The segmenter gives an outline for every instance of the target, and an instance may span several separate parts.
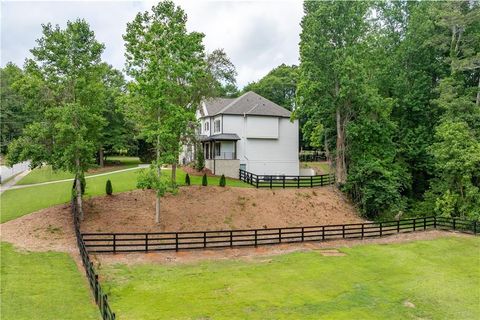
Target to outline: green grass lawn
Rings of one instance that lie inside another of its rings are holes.
[[[301,168],[310,168],[314,169],[319,170],[324,174],[332,173],[332,170],[329,163],[325,162],[301,162],[300,164]]]
[[[70,201],[72,182],[70,181],[44,185],[27,187],[19,189],[8,190],[0,195],[0,223],[8,221],[38,210]],[[105,186],[107,179],[111,180],[114,193],[124,192],[136,189],[137,181],[137,176],[141,169],[115,173],[102,176],[87,178],[86,196],[96,196],[105,194]],[[227,179],[227,185],[234,186],[250,187],[251,186],[238,180],[231,179]],[[185,172],[182,170],[177,170],[177,181],[179,185],[183,185],[185,180]],[[218,185],[219,181],[219,177],[208,177],[209,185]],[[191,184],[201,185],[201,177],[191,176]],[[161,171],[166,179],[170,177],[171,172],[168,168]]]
[[[253,262],[237,261],[209,261],[195,264],[177,265],[160,265],[148,264],[103,266],[100,272],[104,277],[103,284],[107,289],[113,310],[123,319],[349,319],[478,319],[480,311],[480,238],[450,238],[390,245],[367,245],[341,249],[347,256],[326,257],[314,252],[294,253],[259,259]]]
[[[75,176],[69,172],[63,171],[55,171],[49,166],[45,166],[41,168],[37,168],[33,170],[26,176],[16,183],[19,185],[23,185],[39,183],[59,180],[70,179]],[[135,167],[140,164],[140,160],[136,157],[115,156],[107,157],[107,161],[120,161],[122,165],[118,165],[113,167],[105,167],[101,173],[112,171],[125,169]],[[91,173],[87,173],[86,176],[100,173],[98,172],[93,172]]]
[[[5,320],[27,320],[34,319],[38,320],[65,319],[74,319],[83,320],[100,318],[99,312],[90,295],[88,285],[71,257],[67,253],[49,252],[36,253],[30,252],[18,252],[10,244],[1,243],[1,297],[0,319]]]

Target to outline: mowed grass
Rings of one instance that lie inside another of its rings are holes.
[[[26,187],[24,188],[7,190],[0,195],[0,224],[38,210],[60,204],[70,201],[72,184],[72,181],[67,181],[43,185]],[[106,182],[109,178],[112,183],[114,193],[124,192],[137,189],[137,177],[141,169],[122,172],[113,173],[102,176],[87,178],[86,197],[105,195],[105,188]],[[227,179],[227,186],[236,186],[249,187],[251,186],[238,180],[231,179]],[[177,171],[177,184],[184,185],[186,173],[181,169]],[[201,185],[202,177],[195,176],[191,176],[191,184]],[[219,177],[208,177],[209,185],[218,185],[219,181]],[[162,169],[163,178],[169,179],[171,175],[171,169]]]
[[[0,208],[1,210],[0,223],[8,221],[38,210],[60,204],[70,201],[72,184],[72,181],[55,183],[8,190],[1,194],[0,199]],[[114,192],[123,192],[136,189],[137,176],[140,169],[114,173],[97,177],[87,178],[86,196],[96,196],[105,194],[105,185],[108,178],[112,181]]]
[[[68,179],[72,179],[74,176],[72,173],[64,171],[58,170],[53,170],[51,166],[46,166],[34,169],[26,176],[16,183],[19,185],[24,185],[33,184],[52,181]],[[140,160],[136,157],[113,156],[107,158],[107,161],[120,161],[122,164],[112,167],[104,167],[102,173],[106,172],[125,169],[135,167],[140,164]],[[100,172],[92,172],[90,173],[86,173],[86,176],[97,174]]]
[[[332,173],[332,168],[330,167],[330,163],[326,162],[301,162],[300,164],[301,168],[311,168],[316,170],[322,172],[322,174],[327,174]]]
[[[450,238],[390,245],[367,245],[341,249],[347,256],[322,256],[316,251],[289,254],[265,258],[256,258],[254,262],[236,261],[210,261],[196,264],[180,265],[161,265],[147,264],[102,266],[103,283],[109,293],[111,306],[122,319],[352,319],[477,319],[480,312],[480,238]]]
[[[88,285],[71,257],[67,253],[49,252],[18,252],[9,244],[2,242],[1,247],[1,300],[0,316],[1,320],[27,320],[76,319],[80,320],[99,319],[99,312],[90,295]]]

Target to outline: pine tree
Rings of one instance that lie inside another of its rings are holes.
[[[223,173],[219,181],[219,186],[224,187],[226,186],[226,179],[224,175]]]
[[[205,173],[202,178],[202,186],[206,186],[208,185],[207,176]]]
[[[112,195],[113,191],[112,184],[109,178],[106,183],[106,194],[108,195]]]
[[[185,177],[185,185],[190,186],[191,184],[190,178],[188,172]]]

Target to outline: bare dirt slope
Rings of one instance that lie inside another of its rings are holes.
[[[176,196],[170,194],[162,198],[161,209],[161,222],[158,226],[154,223],[155,207],[155,195],[153,191],[147,190],[138,190],[110,196],[99,197],[89,200],[85,206],[86,218],[82,225],[82,231],[99,232],[122,232],[216,230],[296,226],[352,223],[363,221],[358,216],[354,208],[342,197],[340,193],[329,187],[310,189],[281,189],[277,190],[237,188],[231,187],[211,187],[191,186],[181,188]]]

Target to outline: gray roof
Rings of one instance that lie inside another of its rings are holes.
[[[243,115],[275,116],[276,117],[290,117],[291,112],[286,109],[263,97],[251,91],[250,91],[235,99],[220,98],[210,99],[205,102],[206,107],[208,114],[202,116],[212,116],[220,114]]]
[[[229,134],[223,133],[225,134],[218,134],[210,136],[202,135],[199,136],[199,141],[203,141],[201,142],[208,141],[225,141],[240,140],[240,137],[236,134]]]

